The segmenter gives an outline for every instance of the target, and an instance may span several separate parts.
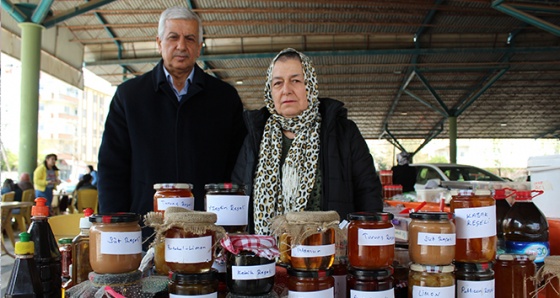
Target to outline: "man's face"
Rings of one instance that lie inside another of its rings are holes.
[[[288,118],[292,118],[300,114],[308,108],[308,104],[305,84],[304,79],[303,69],[300,61],[295,59],[288,59],[281,61],[277,61],[274,66],[272,72],[271,89],[271,93],[274,103],[275,109],[278,114]]]
[[[199,38],[199,28],[196,20],[171,19],[165,22],[165,29],[162,38],[158,37],[157,38],[158,51],[161,53],[166,69],[172,74],[190,73],[199,55],[203,44],[198,42]]]

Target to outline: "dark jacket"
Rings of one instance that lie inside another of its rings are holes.
[[[320,98],[319,110],[322,118],[320,134],[320,161],[322,177],[322,187],[321,210],[336,210],[342,219],[346,219],[348,213],[358,211],[383,211],[381,183],[376,173],[372,157],[365,141],[355,123],[347,118],[347,111],[342,102],[327,98]],[[258,162],[258,155],[265,124],[270,114],[266,107],[259,110],[245,111],[244,117],[248,133],[240,153],[232,178],[233,183],[246,184],[248,193],[252,196],[254,175]],[[253,232],[253,215],[252,204],[250,204],[250,232]]]
[[[153,209],[154,183],[190,183],[194,185],[195,209],[203,210],[204,206],[205,184],[228,182],[246,132],[242,117],[243,108],[242,103],[235,89],[231,85],[204,73],[196,64],[193,80],[186,95],[179,102],[165,77],[162,60],[153,70],[143,75],[125,82],[118,87],[110,106],[99,154],[98,174],[99,208],[100,213],[124,211],[145,214]]]

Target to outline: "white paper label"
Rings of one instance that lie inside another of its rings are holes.
[[[194,210],[194,197],[179,197],[177,198],[159,198],[157,199],[158,205],[158,211],[164,211],[169,207],[179,207],[190,210]]]
[[[291,249],[291,256],[300,258],[317,257],[330,256],[335,254],[335,244],[331,244],[327,245],[319,245],[313,246],[303,245],[299,245]]]
[[[288,294],[288,298],[334,298],[334,291],[333,287],[328,289],[319,291],[305,292],[301,292],[289,291]]]
[[[376,246],[395,245],[395,231],[394,227],[384,229],[364,229],[358,228],[358,245],[363,246]]]
[[[193,298],[216,298],[218,297],[217,292],[215,292],[213,293],[201,295],[185,295],[173,294],[169,294],[169,298],[182,298],[186,297]]]
[[[408,231],[397,229],[395,229],[395,238],[400,240],[407,241],[408,241]]]
[[[413,286],[412,293],[412,297],[415,298],[427,297],[431,297],[450,298],[455,297],[455,286],[453,285],[454,286],[442,287],[431,287],[417,286]]]
[[[454,209],[456,228],[457,239],[467,239],[489,237],[496,236],[496,210],[495,206],[486,206],[488,207],[465,208]]]
[[[118,255],[137,254],[142,253],[142,240],[141,231],[136,231],[134,232],[101,232],[100,239],[101,243],[100,248],[102,254]]]
[[[334,281],[335,281],[334,288],[334,297],[337,298],[346,298],[347,286],[347,279],[346,281],[347,276],[345,275],[333,275]]]
[[[271,263],[269,264],[249,266],[232,266],[232,280],[251,280],[264,279],[270,277],[275,276],[275,263]]]
[[[351,290],[350,293],[350,297],[348,298],[394,298],[394,290],[393,288],[388,290],[382,291],[363,291]]]
[[[165,238],[165,261],[167,262],[187,264],[207,262],[212,260],[212,236],[203,236],[205,237],[189,238]]]
[[[456,243],[456,234],[452,233],[453,234],[444,234],[432,233],[418,232],[418,245],[437,246],[454,246]]]
[[[494,298],[495,294],[495,282],[493,279],[486,281],[471,281],[457,280],[457,293],[456,297],[459,298]]]
[[[248,225],[248,210],[249,196],[241,195],[206,195],[206,211],[217,214],[217,220],[216,224],[222,226],[233,226]]]

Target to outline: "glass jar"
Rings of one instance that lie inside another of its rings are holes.
[[[332,277],[333,269],[313,271],[303,271],[290,268],[288,270],[289,277],[288,280],[288,298],[299,297],[309,297],[334,298],[334,278]]]
[[[154,207],[153,211],[164,213],[168,207],[179,207],[190,210],[194,210],[194,196],[192,192],[193,184],[183,183],[157,183],[159,184],[154,184],[154,188],[156,191],[154,195],[153,203]]]
[[[251,296],[264,295],[270,292],[274,288],[275,270],[276,266],[274,258],[270,260],[266,258],[257,256],[254,252],[241,250],[237,255],[229,252],[226,253],[227,259],[226,265],[227,267],[227,286],[230,292],[237,295],[244,295]]]
[[[432,266],[416,264],[412,263],[410,267],[408,285],[409,297],[415,298],[418,297],[455,297],[455,281],[453,273],[454,269],[454,265],[440,266]]]
[[[348,297],[354,297],[358,298],[365,297],[394,297],[394,290],[393,288],[394,280],[392,276],[393,271],[391,267],[378,270],[362,270],[350,267],[348,271],[347,279]]]
[[[536,289],[534,279],[536,271],[535,259],[535,255],[509,254],[503,254],[497,256],[494,267],[495,278],[495,282],[498,286],[495,288],[496,298],[508,298],[512,297],[521,298],[527,298],[532,297],[531,294]]]
[[[204,295],[205,298],[214,298],[218,297],[218,283],[216,271],[212,270],[204,273],[192,274],[186,274],[175,272],[172,274],[171,279],[168,285],[169,298],[177,297],[192,296],[200,296]]]
[[[392,185],[393,183],[393,174],[392,170],[380,170],[379,173],[381,183],[383,186],[388,185]]]
[[[403,190],[402,185],[384,185],[383,188],[383,199],[392,199],[394,196],[403,194]]]
[[[539,272],[539,276],[540,280],[545,286],[544,290],[546,298],[560,298],[560,256],[549,256],[544,259],[544,265]]]
[[[395,247],[395,231],[391,222],[394,214],[382,212],[377,213],[373,212],[357,212],[347,215],[350,222],[348,226],[348,244],[347,249],[348,253],[349,265],[357,269],[370,270],[385,268],[391,266],[393,263]]]
[[[227,233],[241,233],[245,232],[248,224],[249,196],[245,195],[245,191],[244,187],[236,184],[228,183],[221,183],[219,184],[206,184],[205,187],[206,192],[205,201],[205,207],[206,211],[216,213],[217,215],[217,220],[216,224],[221,226],[225,229]]]
[[[492,269],[492,263],[467,263],[455,262],[456,272],[455,271],[456,286],[456,298],[469,298],[474,296],[484,298],[494,298],[495,292],[494,272]]]
[[[62,281],[63,283],[69,279],[70,279],[71,275],[70,269],[72,264],[72,238],[60,238],[58,241],[59,245],[59,249],[61,256]]]
[[[408,238],[410,260],[414,263],[426,265],[447,265],[452,263],[455,256],[455,226],[450,220],[452,214],[445,212],[417,212],[409,214],[411,221],[408,226]]]
[[[475,263],[490,262],[495,259],[497,242],[496,233],[496,211],[495,202],[489,190],[481,189],[476,190],[460,190],[452,195],[452,199],[450,203],[451,212],[455,215],[456,235],[455,261],[469,263]]]
[[[89,221],[93,223],[90,229],[90,247],[89,254],[90,264],[94,272],[101,274],[108,274],[127,273],[138,269],[142,258],[142,240],[141,229],[139,225],[139,215],[132,213],[114,213],[116,214],[101,215],[97,214],[89,217]]]

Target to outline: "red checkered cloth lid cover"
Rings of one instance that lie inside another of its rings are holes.
[[[241,250],[249,251],[255,253],[257,256],[262,257],[269,259],[273,259],[279,255],[279,252],[277,247],[275,238],[271,236],[259,235],[228,235],[221,239],[221,244],[223,248],[230,252],[234,254],[238,254]]]

